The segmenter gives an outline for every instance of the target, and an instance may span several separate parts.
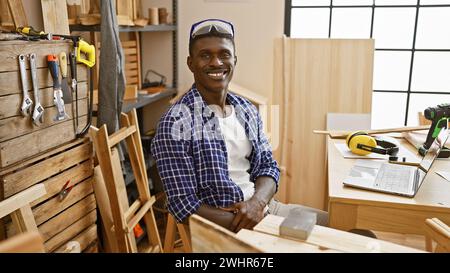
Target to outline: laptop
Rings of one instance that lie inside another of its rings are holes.
[[[449,128],[442,128],[440,132],[426,154],[421,161],[418,166],[412,166],[397,164],[375,162],[371,160],[360,160],[361,162],[358,166],[356,163],[351,170],[347,178],[345,178],[343,184],[347,186],[398,195],[410,197],[414,197],[421,185],[440,151],[444,146],[449,136],[450,132]]]

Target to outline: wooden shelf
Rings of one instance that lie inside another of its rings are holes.
[[[156,32],[173,31],[177,30],[175,25],[162,24],[160,25],[148,25],[143,27],[133,26],[119,26],[119,32]],[[100,32],[102,26],[98,25],[88,26],[82,25],[69,25],[70,31],[96,32]]]
[[[163,98],[171,96],[177,93],[176,89],[174,88],[169,88],[161,92],[153,94],[143,95],[139,94],[137,99],[129,100],[124,100],[122,108],[123,113],[124,112],[128,112],[132,109],[135,108],[137,109],[142,107],[146,105],[159,100]]]

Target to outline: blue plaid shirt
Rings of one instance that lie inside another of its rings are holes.
[[[194,84],[186,94],[164,114],[159,123],[156,135],[152,143],[151,152],[156,161],[157,166],[167,198],[169,212],[180,222],[197,211],[201,204],[205,204],[215,207],[227,207],[243,200],[244,196],[240,188],[229,178],[226,145],[220,130],[218,119],[207,105]],[[278,187],[280,172],[276,162],[273,158],[271,148],[264,133],[261,119],[256,107],[244,98],[228,92],[226,102],[234,107],[238,120],[244,128],[253,148],[249,158],[250,164],[250,181],[255,182],[258,177],[264,176],[272,177]]]

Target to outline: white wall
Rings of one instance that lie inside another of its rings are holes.
[[[200,20],[208,18],[218,18],[230,21],[234,24],[236,34],[235,38],[236,48],[236,53],[238,60],[233,82],[246,88],[265,96],[271,100],[273,85],[273,71],[274,39],[282,36],[284,25],[284,0],[179,0],[178,19],[178,62],[179,72],[178,74],[180,90],[185,90],[189,88],[193,82],[193,77],[186,64],[186,59],[188,55],[188,51],[189,31],[192,24]]]

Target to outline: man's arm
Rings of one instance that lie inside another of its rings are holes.
[[[233,220],[229,229],[236,232],[243,228],[251,229],[264,218],[264,210],[266,206],[274,195],[276,191],[276,184],[273,178],[265,176],[261,176],[256,179],[255,184],[255,192],[253,196],[247,201],[238,203],[228,209],[235,209],[236,214]]]
[[[199,208],[196,213],[197,214],[223,227],[229,229],[234,218],[235,218],[235,214],[232,212],[228,211],[218,208],[212,207],[208,205],[202,204]]]

